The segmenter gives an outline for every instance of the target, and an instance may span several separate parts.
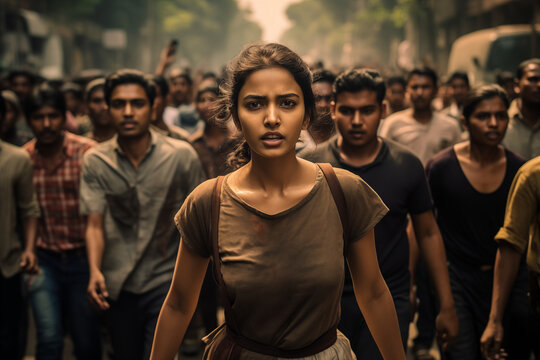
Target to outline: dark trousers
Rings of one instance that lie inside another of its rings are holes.
[[[101,344],[98,314],[91,306],[86,295],[89,277],[89,270],[85,251],[70,251],[58,254],[47,251],[37,250],[39,262],[39,273],[28,277],[29,293],[35,320],[37,333],[36,360],[62,359],[63,347],[63,339],[65,332],[64,325],[67,325],[67,329],[73,341],[75,355],[78,360],[85,359],[92,360],[101,359]]]
[[[27,321],[26,313],[27,308],[24,300],[22,288],[22,276],[20,273],[8,278],[4,277],[0,272],[0,358],[18,360],[23,358],[26,339]]]
[[[481,360],[480,343],[480,338],[488,321],[491,303],[493,280],[493,270],[483,271],[477,267],[449,264],[450,281],[459,321],[459,333],[456,343],[448,349],[446,359],[451,360]],[[530,314],[527,273],[524,265],[522,266],[514,284],[512,292],[506,307],[503,324],[504,328],[504,335],[503,346],[508,354],[508,359],[517,360],[528,360],[530,356],[529,330],[526,325],[529,321]]]
[[[341,306],[341,318],[338,327],[341,332],[349,339],[352,348],[358,359],[382,360],[383,359],[366,323],[361,311],[358,306],[354,293],[347,293],[342,295]],[[404,349],[406,349],[408,336],[410,311],[409,298],[409,290],[407,289],[400,293],[392,294],[398,318]]]
[[[416,325],[418,333],[414,341],[414,346],[428,349],[432,346],[435,336],[435,321],[438,311],[438,303],[431,279],[425,264],[422,260],[419,260],[416,271],[416,294],[419,302],[417,309],[417,320]]]
[[[165,283],[143,294],[137,294],[125,291],[122,291],[116,301],[110,301],[111,308],[104,313],[104,319],[110,338],[115,360],[126,360],[149,359],[152,345],[155,328],[160,311],[169,289],[171,283]]]

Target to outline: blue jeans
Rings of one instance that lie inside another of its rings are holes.
[[[98,314],[91,306],[86,296],[89,277],[89,270],[85,252],[81,250],[66,251],[58,254],[38,249],[37,253],[39,261],[39,273],[28,278],[29,293],[37,330],[37,339],[36,360],[62,359],[64,328],[65,324],[73,340],[75,356],[79,360],[101,359],[101,344]]]

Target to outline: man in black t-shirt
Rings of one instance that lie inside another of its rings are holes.
[[[465,98],[461,122],[469,133],[469,140],[455,145],[438,153],[427,165],[428,179],[437,213],[437,221],[442,234],[449,263],[449,274],[459,320],[460,330],[456,343],[447,353],[448,360],[481,360],[480,337],[488,321],[493,280],[493,267],[498,246],[493,239],[503,224],[507,197],[515,174],[525,161],[522,157],[500,145],[505,134],[509,119],[507,112],[509,102],[503,89],[497,85],[488,85],[475,89]],[[527,324],[528,314],[527,279],[526,266],[522,262],[519,279],[514,286],[505,322],[505,332],[504,347],[510,359],[530,359]]]
[[[432,205],[421,161],[402,146],[378,137],[377,132],[380,121],[386,111],[383,102],[385,94],[384,82],[379,74],[372,70],[351,70],[340,75],[334,83],[331,113],[339,131],[337,136],[318,146],[316,150],[299,154],[312,162],[327,162],[350,171],[360,176],[374,189],[391,211],[374,227],[379,265],[393,297],[400,325],[404,348],[407,342],[410,315],[409,298],[410,283],[409,266],[409,247],[406,233],[407,215],[411,215],[420,247],[434,280],[441,303],[441,310],[437,323],[441,342],[445,348],[454,341],[458,329],[457,318],[451,293],[446,265],[446,258],[441,237],[432,212]],[[339,328],[348,337],[357,356],[362,359],[382,359],[355,300],[350,276],[347,275],[342,301],[342,315]]]

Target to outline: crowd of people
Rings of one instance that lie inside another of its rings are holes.
[[[397,75],[360,67],[339,72],[308,66],[296,53],[278,43],[247,46],[229,65],[222,76],[172,67],[175,48],[167,47],[154,74],[128,69],[58,82],[47,81],[26,70],[12,70],[1,81],[0,108],[0,358],[21,360],[25,351],[29,305],[35,321],[36,359],[62,359],[65,333],[71,337],[76,359],[173,359],[183,342],[181,356],[204,351],[204,359],[403,359],[409,349],[416,360],[433,360],[433,342],[444,359],[540,359],[540,245],[538,213],[540,202],[540,59],[525,60],[513,74],[500,73],[497,83],[471,87],[466,73],[451,73],[443,83],[434,69],[422,67]],[[418,330],[411,349],[407,348],[411,321]],[[220,308],[224,308],[225,324],[217,321]]]

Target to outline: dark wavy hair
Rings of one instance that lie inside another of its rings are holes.
[[[267,44],[253,44],[246,47],[228,64],[226,78],[220,87],[220,96],[216,105],[216,119],[221,122],[225,122],[232,118],[236,125],[239,126],[238,111],[238,96],[248,77],[256,71],[274,67],[281,67],[290,72],[301,89],[304,97],[305,115],[309,117],[310,121],[316,117],[315,101],[311,86],[312,82],[312,74],[307,64],[294,52],[285,46],[277,43],[269,43]],[[229,165],[234,169],[238,168],[250,161],[251,153],[246,141],[242,139],[238,147],[229,157]]]
[[[468,94],[464,104],[463,113],[464,118],[468,121],[471,115],[474,111],[480,102],[484,100],[493,98],[498,97],[502,100],[507,110],[509,106],[509,101],[506,93],[504,89],[498,85],[492,84],[490,85],[486,85],[474,88]]]

